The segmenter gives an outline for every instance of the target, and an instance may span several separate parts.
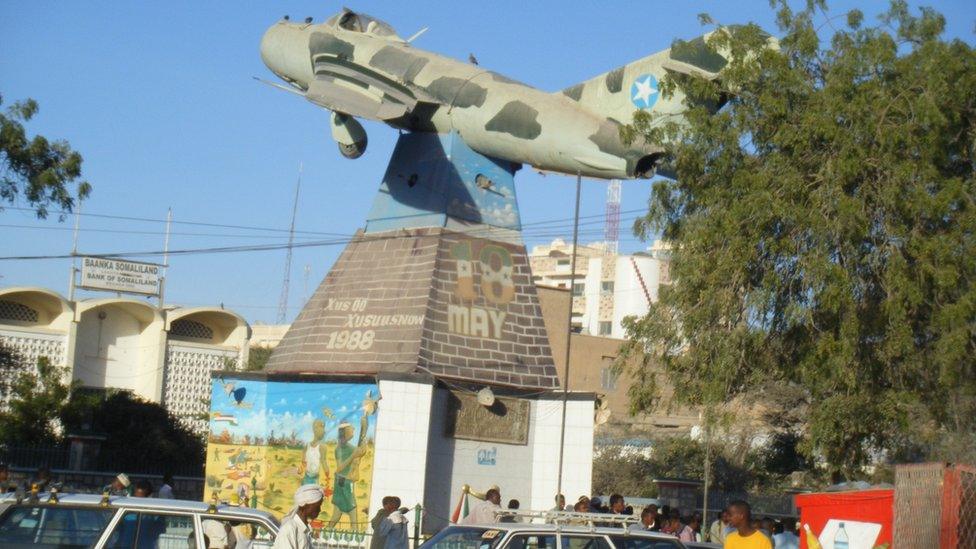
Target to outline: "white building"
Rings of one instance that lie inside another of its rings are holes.
[[[35,365],[39,357],[46,357],[84,388],[100,390],[113,389],[126,390],[146,400],[163,404],[168,410],[196,430],[206,430],[211,370],[233,369],[247,362],[250,328],[246,321],[234,312],[215,307],[182,308],[176,307],[158,308],[144,301],[127,298],[106,298],[69,301],[54,291],[35,287],[0,288],[0,342],[11,348],[29,365]]]
[[[657,300],[659,287],[670,283],[669,268],[670,264],[669,247],[658,240],[646,251],[628,255],[606,255],[603,242],[579,246],[575,276],[570,271],[572,246],[558,239],[547,246],[535,246],[530,257],[534,281],[537,285],[573,289],[573,326],[582,333],[621,339],[625,337],[622,321],[628,316],[644,316],[648,311],[649,305]]]
[[[583,327],[583,319],[586,309],[586,302],[584,297],[585,281],[591,259],[606,257],[606,246],[603,242],[577,245],[577,253],[576,270],[572,272],[572,262],[573,246],[560,239],[555,239],[548,245],[538,245],[533,247],[529,257],[533,283],[540,286],[569,289],[573,289],[573,312],[572,325],[580,331]]]

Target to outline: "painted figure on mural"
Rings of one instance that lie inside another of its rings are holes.
[[[359,479],[359,463],[366,450],[368,413],[364,413],[360,420],[360,433],[356,446],[349,443],[355,437],[355,429],[352,424],[345,422],[340,423],[338,427],[338,439],[335,451],[336,469],[332,502],[334,507],[332,516],[329,521],[328,528],[334,528],[344,514],[349,517],[351,531],[357,529],[356,502],[353,486]]]
[[[313,433],[312,439],[305,448],[303,464],[303,472],[302,485],[315,485],[326,484],[329,478],[329,474],[324,445],[325,427],[325,423],[320,419],[316,419],[313,423],[312,429]],[[320,482],[320,474],[323,481],[324,482]]]

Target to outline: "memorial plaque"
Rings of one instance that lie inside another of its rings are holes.
[[[530,405],[528,401],[514,398],[496,397],[493,405],[489,407],[481,405],[474,394],[451,391],[448,398],[447,410],[446,435],[454,438],[490,442],[524,445],[528,442],[529,415]]]

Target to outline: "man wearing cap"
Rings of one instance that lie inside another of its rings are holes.
[[[296,490],[294,498],[294,506],[290,512],[283,517],[280,528],[273,547],[275,549],[311,549],[312,545],[311,531],[307,523],[319,515],[324,495],[322,488],[317,485],[302,485]]]
[[[107,493],[111,496],[128,496],[131,483],[129,477],[124,473],[119,473],[111,483],[103,488],[103,492]]]

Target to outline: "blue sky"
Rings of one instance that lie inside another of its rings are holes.
[[[85,156],[84,173],[95,189],[83,212],[162,220],[171,206],[175,221],[276,228],[279,232],[174,224],[171,249],[285,243],[299,162],[305,167],[297,219],[298,241],[329,238],[322,233],[349,235],[362,225],[396,139],[394,130],[368,122],[369,151],[355,162],[340,157],[328,133],[328,113],[298,98],[256,83],[251,76],[272,77],[258,57],[258,43],[265,29],[284,14],[321,21],[342,8],[333,2],[60,2],[8,0],[0,4],[0,90],[6,103],[32,96],[42,108],[27,130],[68,141]],[[635,1],[597,2],[433,2],[416,0],[409,2],[355,1],[348,6],[386,20],[405,37],[426,26],[431,28],[414,45],[463,60],[472,52],[483,66],[546,90],[557,90],[670,46],[673,38],[690,38],[703,33],[695,15],[706,11],[723,23],[758,22],[773,31],[773,16],[765,0],[689,2]],[[186,305],[225,304],[253,322],[275,320],[284,266],[285,250],[171,257],[166,301]],[[572,178],[537,174],[525,168],[516,177],[523,223],[536,226],[525,235],[529,245],[572,235],[568,223],[538,224],[572,217]],[[72,220],[37,222],[29,212],[8,208],[0,214],[0,256],[70,253]],[[79,241],[80,252],[101,253],[162,249],[164,224],[83,216]],[[342,246],[295,249],[292,267],[289,319],[297,314],[305,294],[305,266],[310,294],[337,258]],[[67,292],[68,260],[0,261],[0,286],[37,285]],[[650,182],[628,180],[623,187],[621,250],[634,251],[648,246],[630,235],[631,221],[646,205]],[[976,3],[969,1],[927,2],[948,17],[947,35],[973,43]],[[584,181],[582,241],[601,240],[605,183]],[[871,19],[887,2],[832,2],[830,15],[839,15],[858,5]]]
[[[239,437],[245,435],[267,437],[273,431],[278,435],[288,436],[294,430],[302,440],[310,440],[312,435],[312,424],[315,419],[324,420],[326,427],[326,440],[337,439],[337,427],[342,420],[351,423],[356,429],[356,437],[359,433],[359,421],[362,414],[362,403],[368,392],[375,398],[379,392],[375,384],[328,383],[295,383],[246,380],[229,377],[225,379],[213,379],[210,410],[225,416],[234,416],[237,425],[227,422],[211,422],[211,432],[220,432],[226,429],[233,435]],[[224,388],[231,385],[230,390],[246,390],[241,406]],[[367,435],[375,438],[375,416],[370,416]],[[327,407],[329,415],[323,412]]]

